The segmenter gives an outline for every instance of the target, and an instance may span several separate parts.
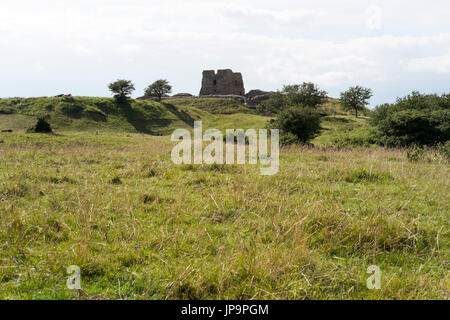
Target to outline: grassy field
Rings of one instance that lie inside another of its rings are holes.
[[[29,134],[18,132],[0,134],[0,299],[341,299],[450,299],[449,254],[449,163],[438,153],[429,149],[419,161],[409,162],[406,150],[385,149],[373,146],[345,149],[345,141],[364,136],[369,128],[365,119],[340,115],[327,117],[324,121],[325,132],[315,140],[316,148],[293,146],[282,149],[279,175],[261,177],[258,166],[236,166],[175,166],[169,157],[173,144],[168,137],[157,137],[129,130],[113,132],[101,122],[98,129],[79,131],[75,125],[66,127],[55,135]],[[176,106],[175,110],[159,105],[174,120],[171,125],[183,125],[185,114],[204,121],[206,127],[230,128],[243,127],[262,127],[268,119],[247,113],[219,115],[191,106]],[[81,266],[83,291],[74,293],[66,288],[68,265]],[[375,264],[382,269],[382,289],[373,291],[366,288],[367,268]],[[30,120],[25,112],[0,115],[0,123],[4,126]],[[126,128],[123,114],[118,112],[115,125]],[[51,116],[55,125],[60,125],[59,111]],[[341,149],[327,147],[337,141],[344,141]],[[93,121],[83,116],[72,121]]]

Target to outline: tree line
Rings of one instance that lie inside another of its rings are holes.
[[[319,135],[322,130],[321,124],[322,120],[322,116],[318,111],[318,106],[324,104],[328,98],[328,93],[324,90],[320,89],[316,84],[309,82],[305,82],[301,84],[287,85],[275,93],[269,98],[261,103],[257,108],[257,112],[263,115],[276,117],[269,124],[268,128],[277,128],[281,130],[281,142],[285,144],[300,142],[301,143],[307,143]],[[372,90],[360,86],[351,87],[346,91],[342,92],[340,101],[343,109],[354,112],[357,118],[360,111],[364,111],[372,95]]]
[[[373,139],[380,145],[391,147],[398,147],[414,145],[422,146],[448,143],[450,139],[450,94],[444,94],[440,96],[436,94],[422,94],[418,92],[413,93],[403,98],[398,98],[396,103],[379,105],[370,114],[370,122],[376,130]],[[318,110],[319,106],[325,103],[329,94],[310,81],[299,84],[287,85],[259,104],[256,110],[258,114],[274,117],[266,127],[280,129],[282,143],[306,143],[318,136],[323,129],[321,126],[322,116]],[[371,89],[358,86],[354,86],[340,94],[340,104],[344,110],[354,112],[356,118],[365,109],[374,93]],[[160,79],[154,82],[145,89],[143,96],[161,101],[163,97],[171,93],[172,87],[167,80]],[[128,80],[118,80],[109,85],[110,90],[118,102],[123,102],[127,100],[135,89],[134,84]]]
[[[135,90],[135,87],[131,80],[127,80],[120,79],[108,85],[108,89],[114,94],[114,98],[119,102],[123,102],[127,100]],[[144,97],[154,98],[158,101],[161,101],[163,97],[171,93],[172,91],[172,87],[167,80],[161,79],[156,81],[147,87],[144,92]]]

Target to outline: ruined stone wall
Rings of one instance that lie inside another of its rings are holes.
[[[216,74],[214,70],[209,70],[203,71],[202,88],[200,92],[200,96],[211,95],[236,95],[243,96],[245,95],[245,91],[242,74],[240,73],[235,73],[229,69],[219,70]]]

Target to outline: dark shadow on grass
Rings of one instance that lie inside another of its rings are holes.
[[[328,116],[323,119],[330,122],[343,123],[347,123],[354,122],[356,121],[345,118],[341,118],[329,116]]]
[[[162,135],[162,132],[168,131],[163,128],[166,128],[174,121],[169,119],[153,118],[159,115],[157,114],[147,114],[137,106],[134,109],[129,99],[125,101],[116,101],[117,106],[120,111],[130,124],[135,128],[137,132],[142,133],[158,136]]]
[[[120,100],[116,99],[115,102],[118,108],[127,120],[137,131],[141,133],[152,134],[152,133],[147,127],[148,121],[146,121],[146,115],[139,110],[133,109],[130,100]]]
[[[182,121],[186,123],[188,125],[192,127],[194,126],[194,122],[196,120],[189,115],[189,114],[184,111],[178,109],[177,107],[172,104],[168,103],[162,103],[165,107]]]

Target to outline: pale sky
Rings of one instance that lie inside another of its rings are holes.
[[[360,85],[372,88],[374,92],[371,106],[391,101],[414,90],[439,94],[450,91],[450,0],[421,1],[411,0],[372,1],[356,0],[290,1],[282,0],[234,1],[198,0],[194,1],[108,0],[0,0],[0,97],[52,96],[63,93],[85,96],[110,96],[106,84],[120,78],[131,79],[136,85],[135,97],[142,95],[144,88],[157,79],[168,79],[174,87],[174,93],[183,92],[199,94],[202,70],[230,68],[243,74],[246,89],[276,90],[287,84],[313,81],[335,98],[349,86]]]

